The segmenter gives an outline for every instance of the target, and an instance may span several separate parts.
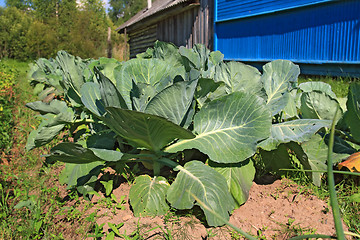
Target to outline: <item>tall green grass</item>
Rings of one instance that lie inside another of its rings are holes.
[[[321,76],[316,76],[300,75],[298,79],[299,84],[304,82],[315,81],[319,81],[324,82],[330,85],[333,91],[336,95],[338,97],[342,98],[347,96],[348,92],[349,85],[353,82],[357,82],[360,81],[360,79],[359,78],[341,77]]]
[[[0,133],[1,131],[0,140],[0,149],[1,153],[0,157],[4,160],[5,156],[8,152],[11,147],[12,143],[12,130],[14,126],[13,116],[12,112],[14,107],[14,89],[13,87],[17,78],[19,74],[18,70],[10,66],[6,63],[4,61],[0,61]]]
[[[43,165],[43,159],[39,156],[45,151],[41,149],[36,151],[26,152],[25,147],[28,134],[33,128],[37,122],[33,112],[25,107],[25,102],[35,101],[37,97],[32,94],[32,89],[29,84],[27,79],[28,63],[11,60],[0,61],[7,66],[8,72],[16,72],[16,77],[11,85],[13,94],[13,97],[6,107],[11,108],[10,115],[12,123],[8,133],[10,137],[7,146],[8,162],[0,163],[0,239],[64,239],[60,230],[61,226],[56,221],[60,214],[70,218],[67,214],[71,214],[71,208],[65,214],[61,212],[64,204],[59,195],[59,189],[51,183],[52,179],[51,169]]]

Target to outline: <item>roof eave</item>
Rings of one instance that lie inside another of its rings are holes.
[[[124,33],[125,29],[125,28],[129,30],[130,31],[139,27],[143,28],[153,24],[154,23],[173,15],[175,15],[193,8],[199,6],[200,4],[200,0],[192,0],[190,1],[182,2],[169,8],[166,8],[159,11],[136,22],[129,24],[127,23],[131,21],[131,19],[130,19],[115,30],[119,32],[120,33]]]

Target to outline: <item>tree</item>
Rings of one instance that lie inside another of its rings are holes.
[[[6,57],[20,59],[26,59],[28,58],[27,54],[25,50],[26,46],[26,35],[28,31],[29,26],[31,22],[31,17],[22,10],[18,9],[14,7],[7,7],[2,15],[0,15],[0,57]]]
[[[58,6],[61,2],[57,0],[32,0],[32,5],[33,13],[36,19],[41,21],[51,23],[53,19],[57,16],[58,8]]]
[[[114,23],[114,24],[119,25],[120,25],[128,20],[137,13],[141,10],[146,7],[147,3],[147,0],[110,0],[110,4],[111,8],[109,10],[109,16]]]
[[[107,31],[107,27],[109,26],[109,20],[106,15],[105,9],[101,0],[85,0],[87,1],[82,1],[77,13],[76,18],[74,18],[70,29],[71,45],[62,47],[64,49],[68,49],[68,52],[75,53],[83,58],[95,57],[96,58],[105,55]]]
[[[60,50],[64,50],[84,58],[95,58],[106,55],[107,43],[107,34],[108,28],[113,26],[112,22],[107,16],[102,0],[8,0],[6,9],[0,9],[0,57],[5,57],[21,59],[31,59],[43,57],[47,58],[52,57]]]
[[[30,1],[28,0],[6,0],[6,6],[9,7],[14,7],[18,9],[25,10],[27,10],[30,6]]]
[[[46,24],[37,20],[33,20],[30,25],[29,30],[26,35],[27,44],[26,47],[26,51],[31,59],[34,59],[46,56],[47,57],[54,57],[57,51],[60,50],[57,46],[59,45],[56,32],[49,24]]]

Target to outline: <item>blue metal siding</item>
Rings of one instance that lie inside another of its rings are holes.
[[[360,0],[348,0],[346,1],[337,1],[269,14],[237,19],[231,21],[215,22],[215,50],[219,50],[225,55],[225,59],[230,60],[253,61],[270,61],[276,59],[286,59],[301,63],[335,63],[356,64],[360,63]],[[216,13],[219,11],[219,4]]]
[[[240,18],[269,13],[288,9],[295,8],[302,6],[306,6],[327,2],[335,0],[296,0],[298,1],[290,0],[217,0],[218,12],[216,21],[221,21]]]

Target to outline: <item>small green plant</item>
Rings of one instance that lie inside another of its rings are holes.
[[[262,239],[266,240],[266,236],[265,238],[263,231],[264,231],[268,228],[267,227],[263,227],[257,230],[257,235],[258,239]]]
[[[102,183],[105,189],[105,196],[109,196],[111,193],[113,189],[113,180],[110,180],[106,181],[100,181],[100,183]]]
[[[115,215],[116,209],[121,210],[125,209],[125,205],[124,204],[126,203],[125,198],[126,196],[124,195],[120,196],[120,199],[116,199],[118,198],[113,194],[111,194],[111,195],[104,198],[101,198],[98,202],[98,204],[112,210],[112,211]]]
[[[143,228],[140,225],[140,218],[139,218],[136,229],[131,233],[129,234],[126,233],[126,229],[123,234],[119,235],[126,240],[144,240],[143,234],[141,229]],[[145,232],[145,233],[153,230],[151,229]],[[157,228],[156,226],[155,228]]]
[[[299,225],[301,224],[295,224],[295,219],[289,218],[288,217],[288,222],[285,224],[276,222],[282,228],[278,230],[277,229],[278,233],[273,237],[277,238],[277,237],[285,239],[289,239],[293,237],[300,236],[305,236],[310,234],[314,234],[316,231],[316,230],[309,228],[304,228]]]
[[[208,229],[206,230],[207,234],[207,238],[212,238],[217,236],[217,233],[214,232],[213,229]]]
[[[109,228],[110,228],[115,235],[116,236],[120,237],[121,235],[119,231],[119,229],[125,224],[123,223],[116,224],[108,223]]]
[[[92,238],[97,239],[102,237],[106,234],[104,234],[103,226],[106,224],[104,223],[100,225],[99,225],[96,223],[94,223],[94,226],[91,232],[93,232],[88,235],[88,237],[94,237]]]

